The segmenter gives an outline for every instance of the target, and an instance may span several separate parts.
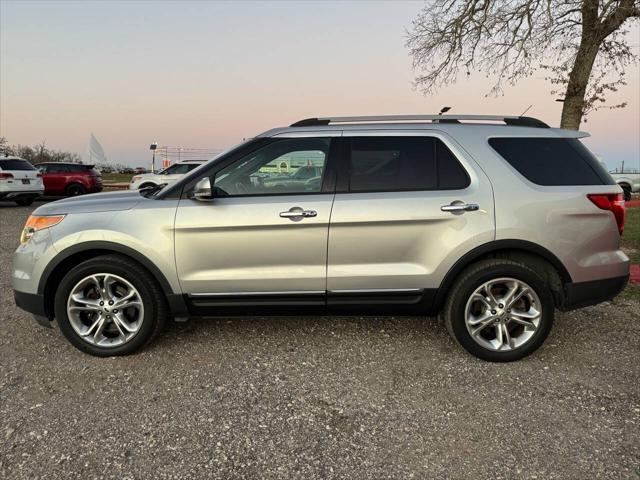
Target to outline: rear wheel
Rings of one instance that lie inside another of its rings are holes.
[[[24,198],[19,198],[15,199],[16,204],[20,206],[28,206],[32,204],[34,202],[35,198],[33,197],[22,197]]]
[[[75,184],[71,184],[66,187],[65,192],[66,196],[75,196],[82,195],[86,193],[86,190],[84,186],[80,184],[74,183]]]
[[[145,345],[163,326],[167,316],[166,300],[157,282],[143,267],[128,258],[118,255],[105,255],[83,262],[69,272],[62,280],[55,296],[55,313],[60,329],[65,336],[76,348],[95,356],[113,356],[130,354]]]
[[[630,201],[631,199],[631,193],[632,195],[631,188],[628,186],[624,185],[622,186],[624,199],[626,201]]]
[[[554,316],[554,303],[552,295],[543,278],[524,264],[511,260],[492,259],[480,261],[463,272],[454,286],[448,299],[444,312],[445,323],[450,334],[462,347],[475,356],[484,360],[503,362],[518,360],[532,353],[543,343],[551,328]]]

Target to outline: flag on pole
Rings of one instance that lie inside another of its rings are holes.
[[[106,157],[103,149],[101,145],[94,135],[95,134],[91,133],[89,139],[88,144],[87,155],[88,159],[87,163],[92,164],[100,164],[106,162]]]

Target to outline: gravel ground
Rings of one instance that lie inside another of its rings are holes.
[[[560,315],[545,345],[533,356],[514,364],[491,364],[476,360],[456,346],[435,319],[388,317],[194,319],[184,324],[174,324],[140,354],[124,358],[99,359],[82,354],[67,343],[58,330],[39,327],[29,315],[14,307],[10,283],[10,260],[22,225],[32,208],[0,203],[0,478],[440,478],[576,478],[640,478],[640,368],[638,361],[640,334],[640,304],[632,300]]]

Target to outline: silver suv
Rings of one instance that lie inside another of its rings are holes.
[[[585,133],[550,128],[541,121],[529,117],[421,116],[312,118],[263,133],[195,169],[172,185],[143,191],[104,193],[58,201],[38,207],[28,221],[14,257],[13,282],[16,303],[46,326],[55,318],[63,334],[80,350],[98,356],[126,355],[145,345],[170,317],[287,314],[378,314],[441,315],[452,337],[469,352],[487,361],[513,361],[536,351],[550,331],[555,309],[568,310],[611,299],[623,289],[629,277],[629,258],[618,248],[624,220],[622,190],[579,140]]]

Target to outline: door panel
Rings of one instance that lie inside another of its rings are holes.
[[[209,202],[186,199],[181,200],[178,206],[175,227],[176,262],[183,292],[191,294],[206,293],[221,293],[326,292],[326,276],[328,226],[334,194],[318,194],[314,195],[295,195],[217,198]],[[295,207],[316,212],[316,217],[281,217],[280,213],[289,211]]]
[[[270,303],[269,296],[278,295],[282,304],[293,295],[314,296],[310,301],[325,304],[328,228],[334,194],[332,189],[326,194],[326,173],[331,147],[331,139],[320,137],[301,138],[273,138],[261,147],[204,174],[214,193],[213,200],[202,201],[186,199],[181,200],[178,207],[175,226],[176,262],[183,291],[200,299],[207,295],[218,299],[212,303],[237,303],[237,296],[251,294],[251,300],[260,303]]]
[[[474,247],[494,239],[493,194],[491,184],[480,168],[470,159],[464,156],[459,148],[447,138],[433,134],[443,142],[459,161],[468,174],[468,187],[453,190],[394,191],[351,193],[337,193],[333,207],[329,234],[327,288],[330,294],[345,291],[354,294],[361,290],[392,294],[438,288],[443,277],[456,260],[464,253]],[[390,165],[399,156],[381,160],[381,154],[370,156],[372,162],[380,160],[380,170],[390,179],[394,178]],[[443,211],[442,207],[452,204],[476,204],[480,207],[475,211]],[[411,176],[416,174],[415,168],[396,172],[399,178],[406,173],[403,182],[410,187],[415,186]],[[376,169],[364,163],[363,172],[356,173],[366,180]],[[418,175],[427,175],[430,169],[419,166]],[[348,132],[355,137],[359,132]]]

